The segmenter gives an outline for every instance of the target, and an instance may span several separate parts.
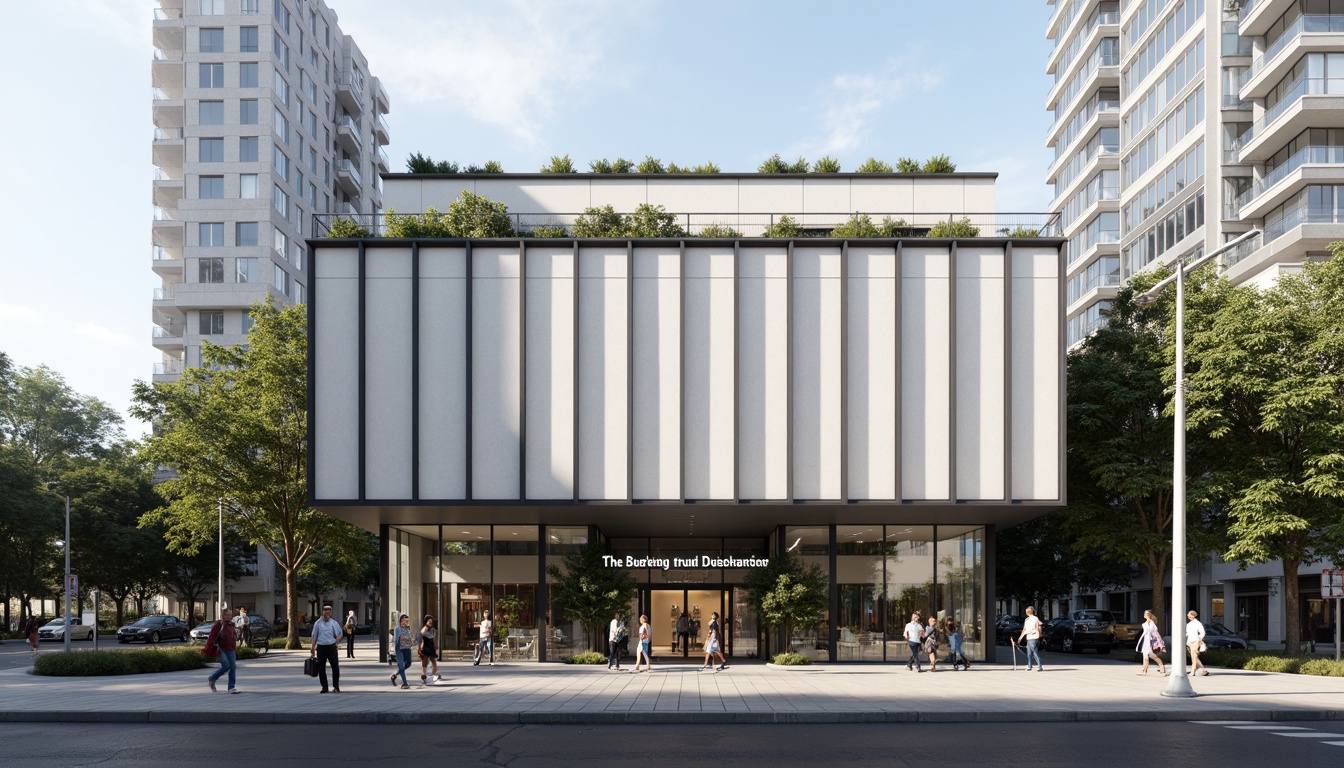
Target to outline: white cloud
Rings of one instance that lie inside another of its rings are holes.
[[[616,80],[624,75],[613,66],[603,66],[604,36],[641,26],[649,14],[647,5],[606,1],[529,3],[519,0],[472,5],[454,4],[451,13],[439,12],[430,17],[421,10],[379,3],[367,22],[347,12],[341,26],[353,36],[387,86],[392,100],[407,99],[414,103],[441,104],[481,122],[497,126],[533,145],[540,144],[543,125],[559,108],[589,92],[601,91],[598,82]]]
[[[814,101],[818,106],[814,120],[824,133],[810,137],[799,143],[797,151],[807,157],[832,156],[852,151],[861,146],[872,129],[871,121],[885,109],[911,94],[931,90],[941,83],[940,75],[913,63],[910,57],[894,57],[888,59],[878,71],[865,73],[847,73],[834,76],[821,92],[814,94]]]

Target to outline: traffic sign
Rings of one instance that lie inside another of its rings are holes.
[[[1321,577],[1321,597],[1325,599],[1344,599],[1344,570],[1323,570]]]

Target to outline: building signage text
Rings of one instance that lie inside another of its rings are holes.
[[[719,568],[763,568],[769,565],[769,558],[747,557],[716,557],[708,555],[702,555],[698,557],[671,558],[638,557],[631,555],[620,557],[604,555],[603,559],[606,566],[616,568],[656,568],[666,571],[670,569]]]

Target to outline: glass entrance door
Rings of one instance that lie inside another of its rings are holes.
[[[714,613],[718,612],[722,648],[725,654],[731,654],[733,635],[730,622],[725,618],[726,592],[722,589],[651,589],[646,591],[644,600],[653,634],[653,653],[655,657],[678,656],[684,658],[699,657],[708,638],[709,626]]]

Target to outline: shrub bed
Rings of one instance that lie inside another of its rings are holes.
[[[608,658],[599,652],[591,651],[574,655],[565,661],[569,664],[582,664],[591,665],[604,664],[608,663]]]
[[[806,656],[801,654],[788,652],[775,655],[772,659],[772,663],[778,666],[800,666],[812,664],[812,660]]]
[[[86,650],[45,654],[38,657],[34,666],[34,674],[46,676],[103,676],[154,673],[200,669],[206,667],[209,662],[196,648],[178,648],[170,649],[104,650]]]
[[[285,649],[288,641],[286,637],[273,637],[268,642],[268,647],[271,649]]]
[[[1332,659],[1316,658],[1304,661],[1297,670],[1299,674],[1308,675],[1325,676],[1344,677],[1344,661],[1336,661]]]
[[[1297,673],[1303,661],[1299,658],[1284,657],[1265,655],[1260,655],[1247,660],[1243,669],[1251,671],[1286,673]]]

